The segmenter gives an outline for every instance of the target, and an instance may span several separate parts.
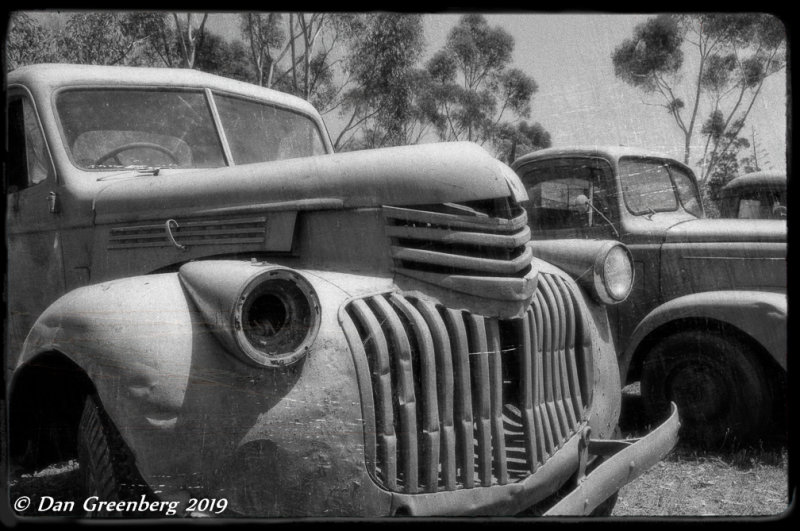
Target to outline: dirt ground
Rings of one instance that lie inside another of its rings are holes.
[[[612,516],[616,517],[723,516],[779,516],[788,508],[788,454],[785,440],[773,438],[758,445],[725,452],[700,451],[680,444],[671,454],[636,480],[622,488]],[[57,499],[80,499],[78,480],[80,471],[75,461],[51,467],[38,473],[10,478],[11,501],[23,495],[31,497],[35,505],[42,496],[51,496]],[[623,396],[623,416],[620,423],[624,436],[648,430],[641,422],[637,388],[627,388]],[[80,516],[79,507],[69,515]]]

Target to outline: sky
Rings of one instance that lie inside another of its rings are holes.
[[[632,35],[634,27],[653,15],[517,13],[499,14],[485,13],[489,25],[502,27],[515,38],[513,65],[534,78],[539,88],[532,101],[530,121],[539,122],[550,132],[553,146],[584,144],[595,145],[625,145],[647,148],[683,160],[683,134],[664,108],[652,105],[660,101],[624,83],[614,76],[611,54],[617,45]],[[760,95],[749,116],[743,134],[750,139],[754,133],[762,169],[785,170],[786,148],[786,77],[784,70],[767,79]],[[458,20],[461,14],[426,14],[424,20],[425,38],[427,43],[424,60],[444,45],[448,33]],[[215,14],[209,22],[209,28],[230,37],[239,34],[235,15]],[[699,132],[701,122],[695,128],[690,164],[697,172],[697,160],[702,156],[703,140]],[[326,115],[330,132],[335,137],[340,125],[336,116]],[[687,50],[685,61],[690,66],[692,58]],[[693,101],[689,91],[683,101]]]
[[[530,122],[539,122],[550,132],[553,146],[584,145],[623,145],[647,148],[683,160],[683,134],[664,108],[652,104],[660,101],[624,83],[614,76],[611,54],[616,46],[631,35],[635,26],[653,15],[583,14],[485,13],[489,26],[500,26],[513,36],[515,43],[512,66],[521,69],[536,81],[538,89],[532,100]],[[748,118],[743,134],[750,140],[754,134],[762,169],[785,170],[787,110],[786,69],[768,78]],[[423,62],[443,46],[450,30],[458,21],[460,14],[425,14],[424,29],[427,44]],[[209,16],[207,28],[230,39],[240,37],[238,15],[234,13],[215,13]],[[690,165],[697,171],[697,161],[702,156],[703,144],[699,129],[708,113],[707,109],[700,115],[693,139]],[[331,134],[335,139],[344,124],[333,112],[324,116]],[[694,101],[686,83],[684,101]],[[687,49],[686,66],[691,68],[693,56]]]

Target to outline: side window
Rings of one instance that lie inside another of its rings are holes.
[[[587,159],[570,159],[572,160],[544,161],[529,168],[523,175],[522,179],[529,196],[529,202],[524,205],[528,212],[531,228],[535,230],[586,229],[597,227],[607,227],[609,223],[596,212],[600,212],[607,218],[611,220],[614,191],[610,176],[610,169],[598,161]],[[587,208],[584,198],[595,208]]]
[[[49,159],[44,138],[32,105],[27,98],[17,97],[9,101],[8,112],[8,174],[10,191],[20,190],[37,184],[45,180],[49,174],[50,166]]]

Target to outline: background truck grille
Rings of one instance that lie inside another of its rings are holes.
[[[391,238],[392,255],[398,268],[407,270],[451,274],[511,277],[522,277],[529,271],[532,257],[531,250],[524,245],[530,240],[530,231],[527,225],[527,213],[518,205],[510,203],[508,197],[460,204],[449,203],[406,208],[387,206],[383,207],[387,235]]]
[[[367,467],[375,478],[388,490],[406,493],[433,492],[514,483],[534,472],[584,424],[588,404],[587,385],[591,368],[583,318],[573,293],[561,278],[540,273],[537,292],[524,318],[499,320],[445,307],[410,295],[388,293],[348,302],[341,321],[357,363],[364,415]]]

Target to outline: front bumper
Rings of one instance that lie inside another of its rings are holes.
[[[669,419],[643,438],[628,440],[590,440],[587,449],[589,455],[603,456],[604,460],[591,473],[580,479],[574,489],[546,512],[544,516],[570,516],[587,515],[599,505],[623,486],[636,478],[659,461],[674,447],[677,442],[680,425],[679,416],[676,405],[672,403]]]

